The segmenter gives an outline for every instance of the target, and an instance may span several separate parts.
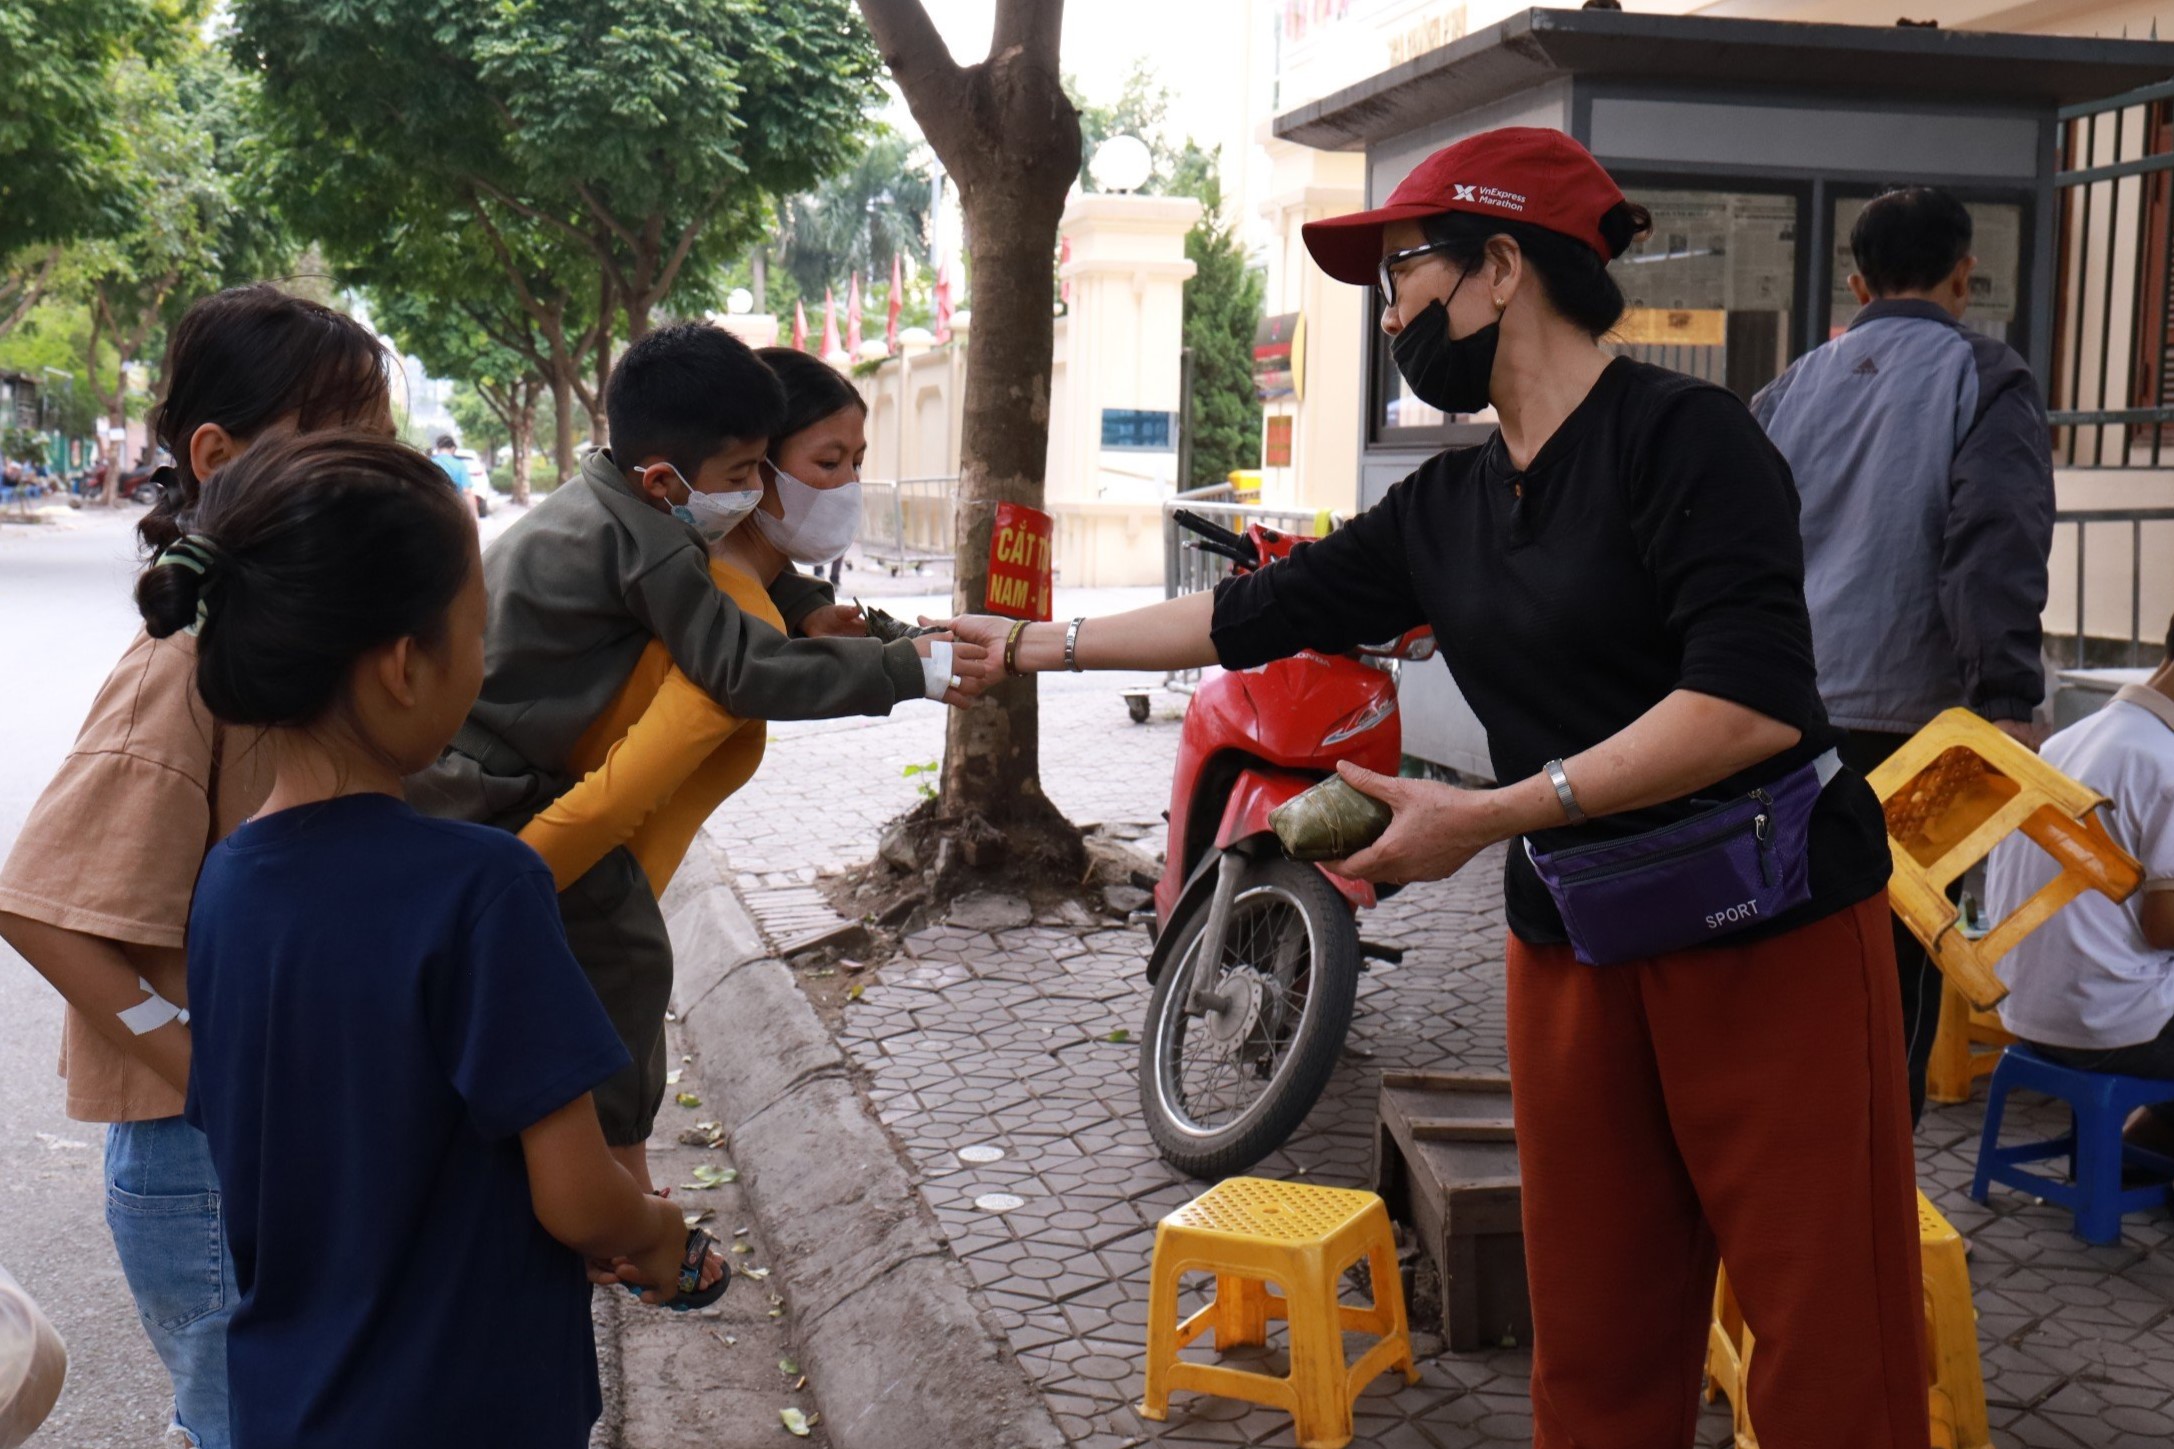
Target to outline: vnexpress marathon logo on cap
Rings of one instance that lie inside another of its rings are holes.
[[[1524,195],[1489,186],[1473,184],[1452,183],[1453,191],[1452,201],[1482,205],[1513,212],[1521,212],[1526,209],[1527,199]]]

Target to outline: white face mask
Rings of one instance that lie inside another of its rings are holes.
[[[674,517],[694,528],[706,544],[714,544],[726,536],[755,510],[761,499],[761,490],[757,488],[711,493],[694,491],[676,467],[666,464],[687,490],[687,500],[671,509]]]
[[[827,489],[818,489],[793,477],[772,464],[783,514],[778,518],[760,510],[754,515],[756,528],[769,543],[796,563],[813,565],[828,562],[843,555],[857,536],[862,510],[861,487],[858,479]]]

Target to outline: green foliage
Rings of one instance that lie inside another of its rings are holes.
[[[1203,215],[1186,237],[1185,253],[1198,270],[1184,288],[1183,335],[1193,359],[1193,440],[1189,488],[1221,483],[1231,471],[1259,466],[1262,410],[1252,375],[1252,344],[1263,314],[1264,276],[1248,265],[1244,250],[1220,214],[1220,185],[1210,173],[1202,195]]]
[[[263,203],[251,116],[251,83],[217,50],[190,36],[173,44],[157,65],[140,57],[125,58],[111,73],[111,105],[120,118],[112,179],[125,206],[126,224],[70,247],[55,285],[55,293],[86,306],[91,321],[83,355],[85,374],[107,409],[127,410],[125,379],[103,361],[110,348],[114,362],[134,359],[154,369],[163,350],[162,332],[193,300],[222,287],[284,272],[296,249],[277,213]]]
[[[933,187],[926,163],[916,156],[917,145],[887,128],[879,132],[851,167],[809,192],[789,199],[782,209],[778,266],[769,273],[773,291],[782,277],[790,277],[792,300],[811,298],[819,302],[827,286],[836,288],[842,305],[848,278],[857,270],[863,279],[864,303],[872,291],[886,293],[893,255],[917,256],[926,249]]]
[[[1105,141],[1119,135],[1132,135],[1148,145],[1153,163],[1151,178],[1142,191],[1155,194],[1192,194],[1166,185],[1178,166],[1181,152],[1168,138],[1168,111],[1172,93],[1145,58],[1135,60],[1115,101],[1104,105],[1084,100],[1075,77],[1066,77],[1064,85],[1079,112],[1082,139],[1081,184],[1091,185],[1086,172],[1097,148]]]
[[[482,230],[511,280],[571,247],[606,275],[633,329],[669,298],[684,312],[710,302],[723,262],[739,255],[765,225],[768,196],[802,190],[851,159],[875,92],[877,61],[850,0],[508,0],[488,5],[456,0],[235,0],[233,49],[262,68],[271,123],[286,157],[279,193],[344,262],[401,228]],[[550,269],[555,294],[572,292],[574,279],[562,264]]]
[[[88,308],[79,301],[51,298],[33,309],[20,327],[0,342],[0,370],[22,372],[37,379],[44,399],[59,399],[57,414],[49,414],[55,426],[70,437],[89,437],[96,423],[99,408],[83,361],[91,327]],[[113,361],[110,349],[102,353],[101,362],[110,367]]]
[[[539,497],[553,491],[558,483],[558,474],[548,461],[540,458],[531,463],[531,493]],[[503,493],[512,493],[514,486],[514,469],[509,463],[492,468],[489,475],[494,488]]]
[[[461,441],[481,454],[489,455],[512,441],[511,429],[487,399],[474,385],[456,383],[447,399],[447,408],[459,430]]]
[[[195,6],[146,0],[11,0],[0,8],[0,260],[23,248],[110,232],[126,223],[125,151],[120,130],[128,112],[115,104],[111,89],[116,69],[134,52],[158,53],[192,21]]]

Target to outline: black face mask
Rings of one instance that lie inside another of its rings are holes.
[[[1437,300],[1403,328],[1392,341],[1392,359],[1417,399],[1446,413],[1467,414],[1479,412],[1489,406],[1491,373],[1499,338],[1499,323],[1491,323],[1461,338],[1449,337],[1446,300]]]

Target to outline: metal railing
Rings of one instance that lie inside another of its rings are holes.
[[[957,476],[890,480],[862,479],[863,514],[857,545],[864,561],[896,575],[908,568],[917,573],[931,565],[950,566],[955,558],[954,519]]]
[[[2087,622],[2087,541],[2092,526],[2129,526],[2130,622],[2126,661],[2131,667],[2147,663],[2142,634],[2145,557],[2143,537],[2145,524],[2174,522],[2174,507],[2149,508],[2059,510],[2055,515],[2056,528],[2066,525],[2073,527],[2075,576],[2074,585],[2075,614],[2070,667],[2112,663],[2104,649],[2096,662],[2089,657]],[[2164,558],[2163,550],[2154,557]]]
[[[1261,507],[1258,503],[1238,501],[1238,489],[1227,483],[1177,493],[1162,504],[1166,599],[1213,589],[1233,569],[1229,559],[1186,544],[1192,536],[1173,517],[1180,509],[1199,514],[1240,533],[1253,522],[1296,536],[1315,537],[1322,531],[1325,512]],[[1199,683],[1200,669],[1172,671],[1166,675],[1165,687],[1178,690],[1189,690]]]
[[[2065,468],[2159,469],[2174,426],[2174,80],[2108,99],[2062,109],[2055,226],[2057,241],[2050,386],[2057,458]]]

